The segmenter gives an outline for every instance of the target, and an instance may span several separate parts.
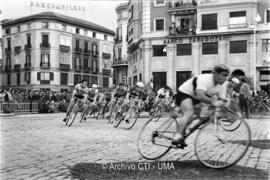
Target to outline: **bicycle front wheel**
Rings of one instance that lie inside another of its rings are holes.
[[[244,156],[247,151],[250,144],[251,136],[251,132],[249,127],[247,123],[241,118],[239,118],[240,124],[242,125],[233,131],[224,130],[219,124],[209,122],[204,125],[199,131],[196,137],[195,142],[195,153],[200,162],[204,165],[208,167],[216,169],[220,169],[227,168],[235,164]]]
[[[125,130],[126,128],[127,130],[131,129],[134,126],[138,118],[139,114],[139,110],[137,106],[131,106],[133,107],[129,107],[132,108],[124,115],[129,117],[125,117],[123,126]]]
[[[70,127],[72,125],[76,118],[78,111],[78,107],[75,105],[72,111],[68,117],[67,120],[66,125]]]
[[[138,148],[139,152],[145,159],[152,160],[162,157],[164,155],[172,148],[171,143],[173,139],[178,128],[178,124],[176,120],[173,118],[167,119],[169,118],[162,118],[157,122],[155,122],[155,120],[152,116],[146,123],[140,131],[137,143],[138,143]]]

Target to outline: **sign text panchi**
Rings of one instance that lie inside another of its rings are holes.
[[[216,35],[212,36],[196,36],[185,38],[173,38],[164,40],[164,44],[176,43],[178,44],[182,43],[186,43],[188,42],[183,40],[187,38],[189,43],[202,42],[215,42],[225,40],[227,39],[227,36],[223,35]]]
[[[30,7],[37,7],[41,8],[54,9],[62,10],[77,11],[81,11],[85,12],[85,6],[69,5],[59,4],[49,3],[37,2],[31,1],[30,3]]]

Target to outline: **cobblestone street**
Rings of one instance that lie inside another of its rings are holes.
[[[1,171],[2,179],[71,179],[69,168],[79,163],[86,162],[104,163],[125,161],[126,162],[132,162],[145,161],[138,152],[137,147],[137,139],[139,131],[147,118],[140,118],[133,128],[129,131],[119,128],[114,128],[104,120],[88,119],[83,125],[76,122],[70,127],[66,127],[62,122],[64,114],[58,113],[56,114],[41,114],[21,115],[6,117],[1,117]],[[270,160],[270,135],[269,131],[270,125],[270,120],[266,119],[249,119],[248,122],[252,131],[252,140],[251,145],[247,153],[241,161],[237,163],[238,166],[257,169],[265,172],[269,172]],[[194,136],[187,140],[188,147],[183,150],[172,150],[160,159],[160,161],[197,161],[194,151],[194,147],[192,143]]]

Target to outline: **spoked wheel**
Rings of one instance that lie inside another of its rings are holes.
[[[116,129],[118,127],[124,117],[120,112],[115,112],[116,115],[115,116],[113,120],[113,125]]]
[[[124,129],[130,130],[128,129],[130,129],[134,126],[138,118],[139,114],[139,110],[137,106],[133,106],[129,107],[133,109],[131,109],[126,113],[124,117],[125,117],[123,121],[124,125],[123,123]]]
[[[158,121],[161,117],[161,115],[159,115],[161,112],[162,107],[159,105],[154,109],[153,116],[154,118],[155,116],[154,121]]]
[[[81,118],[79,122],[82,123],[84,121],[85,121],[86,116],[86,112],[83,111],[81,115]]]
[[[211,168],[220,169],[227,168],[235,164],[244,156],[247,151],[250,144],[251,136],[251,132],[249,127],[247,123],[243,119],[239,118],[241,124],[238,128],[233,131],[224,130],[221,126],[216,124],[210,121],[203,126],[199,131],[196,137],[195,142],[195,152],[197,157],[202,164],[206,166]]]
[[[169,118],[161,118],[158,122],[154,122],[154,118],[152,116],[146,123],[141,130],[139,134],[138,141],[138,146],[139,152],[145,159],[152,160],[162,157],[164,155],[172,148],[171,143],[178,128],[178,126],[177,121],[173,118],[167,119]]]
[[[66,125],[70,127],[73,123],[76,118],[78,112],[78,108],[75,104],[75,106],[72,111],[67,118]]]

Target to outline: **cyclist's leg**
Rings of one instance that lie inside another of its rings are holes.
[[[184,142],[184,133],[188,125],[189,124],[191,123],[193,114],[194,114],[194,107],[193,100],[191,98],[187,98],[183,100],[180,105],[180,108],[183,113],[183,116],[181,118],[177,119],[177,121],[179,125],[178,132],[176,134],[173,142],[175,143],[179,143]]]

